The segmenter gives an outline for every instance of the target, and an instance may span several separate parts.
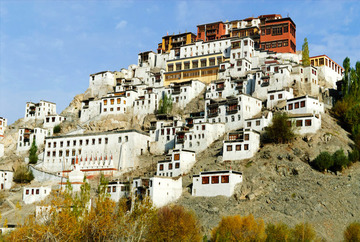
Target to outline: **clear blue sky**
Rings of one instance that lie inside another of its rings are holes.
[[[57,112],[60,113],[71,101],[75,95],[87,90],[89,74],[107,70],[115,71],[136,63],[139,51],[155,50],[163,35],[187,31],[196,32],[196,25],[209,22],[242,19],[248,17],[276,13],[285,17],[289,15],[297,25],[297,49],[300,50],[304,37],[308,38],[310,51],[310,55],[326,54],[340,65],[346,56],[351,58],[352,66],[360,57],[360,5],[358,1],[224,1],[217,0],[211,1],[82,1],[70,0],[56,1],[31,1],[1,0],[0,5],[0,116],[8,118],[9,124],[24,116],[26,101],[37,102],[42,99],[57,103]]]

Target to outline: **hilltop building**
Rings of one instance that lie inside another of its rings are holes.
[[[31,120],[44,120],[45,116],[48,115],[55,115],[56,113],[56,104],[54,103],[42,100],[38,103],[28,102],[26,104],[24,120],[25,122]]]

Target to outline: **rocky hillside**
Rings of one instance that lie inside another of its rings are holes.
[[[348,151],[352,142],[345,131],[328,115],[324,114],[322,118],[323,129],[316,134],[299,137],[291,144],[277,145],[264,145],[252,159],[227,163],[219,163],[222,146],[222,140],[216,141],[211,148],[197,156],[198,161],[189,175],[185,177],[183,187],[190,186],[192,176],[202,170],[212,170],[231,169],[243,172],[244,182],[236,188],[235,194],[230,198],[219,196],[214,198],[192,197],[188,188],[177,203],[194,210],[204,226],[205,231],[209,234],[211,228],[217,225],[222,216],[227,216],[236,214],[247,215],[251,213],[256,217],[262,218],[267,222],[273,222],[280,221],[292,226],[303,221],[313,224],[318,234],[329,241],[341,241],[345,226],[360,217],[360,164],[356,163],[341,174],[328,173],[324,174],[313,170],[308,163],[322,151],[333,152],[340,148]]]

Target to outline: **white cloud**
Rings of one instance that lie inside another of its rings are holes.
[[[116,26],[116,29],[121,29],[126,27],[127,25],[127,21],[125,20],[120,21]]]

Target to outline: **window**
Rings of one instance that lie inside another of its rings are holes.
[[[26,195],[29,195],[29,189],[26,189]]]
[[[202,59],[201,62],[201,67],[206,67],[206,59]]]
[[[113,190],[112,188],[113,192],[116,192],[116,186],[113,186]]]
[[[163,171],[164,168],[163,164],[160,164],[159,169],[161,171]]]
[[[198,68],[198,61],[196,60],[194,61],[192,61],[192,68]]]
[[[241,149],[241,145],[236,145],[236,151],[240,151]]]
[[[295,105],[295,109],[298,109],[299,107],[299,102],[296,102]]]
[[[225,176],[221,176],[221,183],[229,183],[229,176],[227,175],[223,175]]]
[[[36,193],[38,196],[39,192],[39,189],[36,189]]]
[[[76,146],[76,140],[73,140],[73,146]]]
[[[48,148],[51,148],[51,144],[52,143],[48,142]]]
[[[251,127],[251,122],[247,122],[247,127]]]
[[[107,100],[104,100],[104,105],[107,105]]]
[[[180,168],[180,163],[178,161],[176,164],[175,162],[175,167],[176,169]]]
[[[205,127],[207,126],[203,125],[202,126],[202,130],[205,130]]]
[[[101,144],[102,140],[100,137],[98,140],[98,144]]]
[[[227,151],[232,151],[232,145],[228,145],[227,147]]]
[[[293,104],[289,104],[288,106],[288,110],[293,110]]]
[[[107,189],[107,193],[110,193],[111,191],[111,186],[108,186]]]
[[[274,100],[274,95],[270,95],[270,100]]]
[[[278,99],[280,99],[284,96],[282,94],[278,94]]]
[[[92,139],[92,145],[95,145],[95,139]]]
[[[202,184],[209,184],[209,177],[202,177]]]
[[[302,120],[296,120],[296,127],[301,127],[302,125]]]
[[[260,126],[260,120],[257,120],[256,122],[256,126]]]
[[[60,147],[63,147],[63,141],[60,142]]]
[[[211,179],[211,183],[214,184],[218,184],[219,182],[219,176],[212,176]]]
[[[117,104],[121,104],[121,99],[119,98],[117,98]]]
[[[180,154],[174,154],[174,160],[180,160]]]
[[[105,138],[105,144],[108,144],[108,138]]]
[[[312,124],[312,123],[311,119],[307,119],[306,121],[305,119],[305,126],[311,126]]]
[[[53,152],[52,156],[55,157],[56,155],[56,151],[53,151]]]
[[[168,168],[170,170],[172,170],[173,164],[171,163],[169,163]]]
[[[300,105],[301,107],[305,107],[305,101],[301,101]]]
[[[245,138],[243,139],[248,140],[249,140],[249,134],[245,134]]]
[[[244,150],[249,150],[249,145],[248,144],[244,144]]]

